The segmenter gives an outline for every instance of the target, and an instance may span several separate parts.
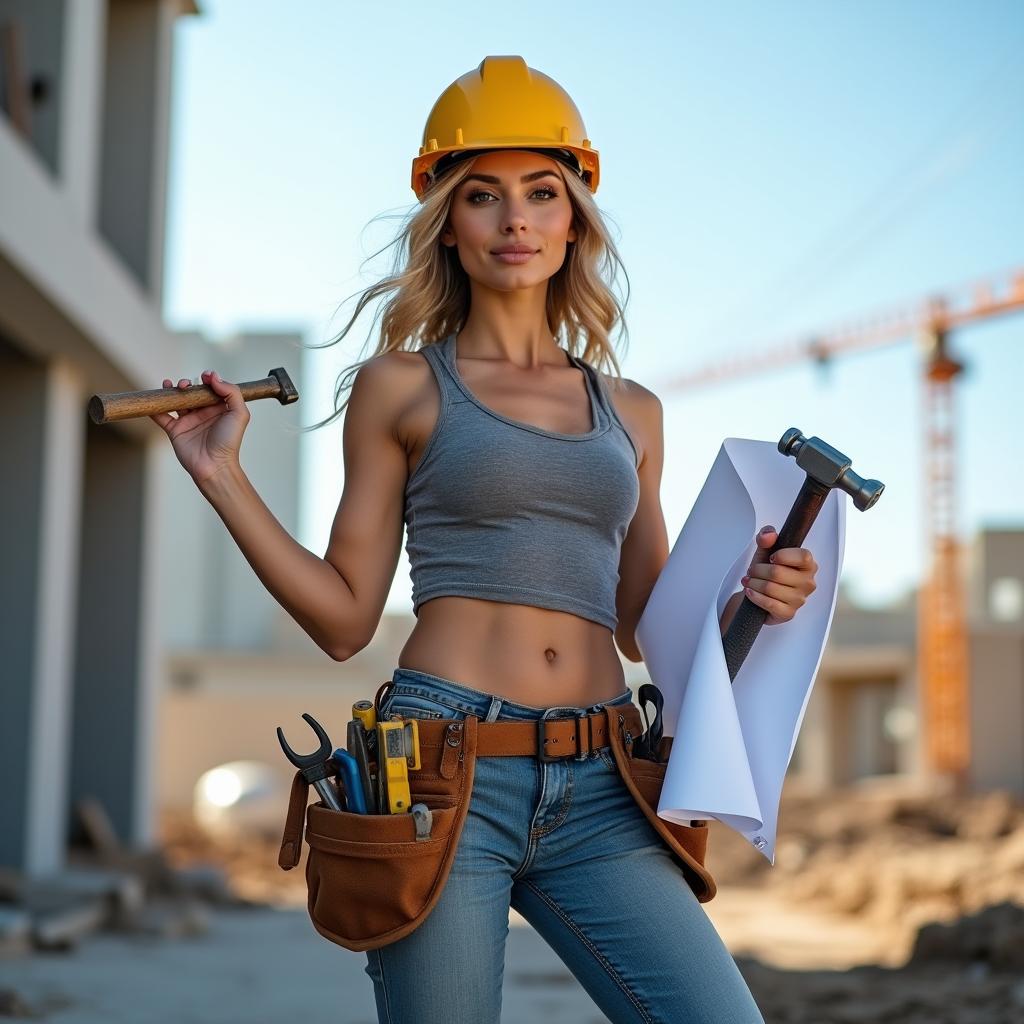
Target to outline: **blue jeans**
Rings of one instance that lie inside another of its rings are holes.
[[[404,939],[367,953],[366,973],[373,979],[379,1024],[499,1024],[509,906],[522,915],[557,953],[612,1024],[763,1024],[763,1019],[736,964],[659,837],[627,790],[608,747],[581,760],[569,759],[546,763],[527,756],[478,757],[469,810],[449,878],[437,904],[423,923]],[[576,708],[535,709],[419,671],[398,667],[380,705],[382,716],[394,710],[406,716],[532,721],[571,714]],[[630,704],[628,690],[606,704]]]

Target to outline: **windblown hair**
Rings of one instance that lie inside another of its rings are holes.
[[[329,424],[342,414],[348,402],[337,403],[363,364],[378,355],[394,350],[414,351],[462,329],[470,309],[470,281],[459,260],[457,248],[443,245],[440,238],[447,224],[453,193],[472,170],[477,158],[466,159],[438,179],[412,213],[396,238],[384,248],[398,247],[391,275],[362,291],[350,320],[337,336],[323,345],[302,345],[306,348],[326,348],[344,339],[365,307],[380,296],[395,292],[374,316],[381,318],[380,340],[373,354],[343,371],[335,387],[335,412],[324,421],[301,429],[303,433]],[[615,373],[609,378],[614,388],[622,374],[609,336],[617,322],[629,346],[624,311],[629,295],[628,275],[592,193],[583,181],[554,161],[564,181],[573,210],[577,239],[568,245],[564,265],[549,279],[546,303],[547,320],[553,335],[570,353],[600,370],[609,366]],[[620,269],[626,282],[625,298],[620,303],[614,289]]]

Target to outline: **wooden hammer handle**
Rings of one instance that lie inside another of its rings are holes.
[[[175,387],[138,391],[93,395],[88,406],[90,418],[97,424],[173,411],[184,411],[221,403],[224,399],[206,384],[193,384],[184,389]],[[276,398],[284,405],[298,400],[298,394],[284,368],[275,368],[265,379],[241,383],[238,386],[245,401],[267,398]]]

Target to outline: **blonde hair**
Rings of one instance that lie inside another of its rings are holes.
[[[341,415],[348,403],[336,404],[362,365],[378,355],[395,350],[412,351],[442,339],[464,326],[470,308],[470,280],[461,265],[456,248],[443,245],[440,239],[447,223],[453,194],[477,162],[475,157],[462,161],[430,188],[395,239],[385,247],[398,246],[392,274],[363,291],[349,320],[339,334],[324,345],[301,345],[305,348],[324,348],[343,340],[364,308],[377,297],[395,292],[373,318],[381,317],[380,340],[373,354],[345,369],[335,387],[335,411],[330,417],[301,431],[320,429]],[[611,367],[615,387],[622,373],[609,336],[614,325],[620,324],[628,348],[624,309],[629,297],[628,276],[602,215],[587,185],[573,173],[565,173],[560,161],[554,161],[565,183],[572,207],[577,237],[569,246],[565,263],[548,281],[546,308],[548,324],[555,338],[572,354],[598,368]],[[620,269],[626,282],[626,292],[621,304],[613,288]]]

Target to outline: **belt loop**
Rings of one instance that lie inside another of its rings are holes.
[[[496,696],[492,698],[489,708],[483,721],[486,722],[495,722],[503,706],[503,700]]]

